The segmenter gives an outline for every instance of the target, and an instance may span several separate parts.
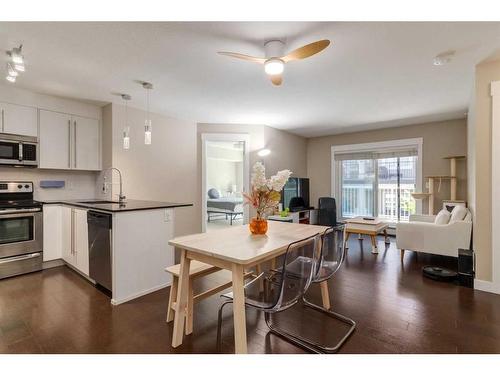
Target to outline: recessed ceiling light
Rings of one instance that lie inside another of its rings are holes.
[[[455,53],[455,51],[449,51],[439,54],[433,58],[433,65],[437,66],[441,66],[449,63],[452,59]]]

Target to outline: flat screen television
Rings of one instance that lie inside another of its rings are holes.
[[[309,193],[309,179],[305,178],[291,177],[285,185],[282,192],[281,197],[281,201],[283,209],[289,208],[290,200],[294,197],[301,197],[304,201],[304,208],[310,208]]]

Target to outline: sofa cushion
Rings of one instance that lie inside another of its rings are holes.
[[[450,220],[451,216],[451,214],[448,210],[444,209],[442,209],[436,216],[434,223],[434,224],[443,225],[448,224]]]
[[[456,205],[458,206],[455,206],[451,213],[451,217],[449,221],[451,223],[459,221],[463,221],[466,216],[468,212],[467,208],[461,205]]]

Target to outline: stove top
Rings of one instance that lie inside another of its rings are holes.
[[[42,207],[41,203],[33,199],[33,182],[21,181],[0,181],[0,211],[19,209],[36,209]]]
[[[26,200],[18,200],[4,201],[0,200],[0,210],[5,209],[37,208],[41,207],[43,203],[30,199]]]

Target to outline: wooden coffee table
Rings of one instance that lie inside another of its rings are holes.
[[[383,233],[385,237],[385,242],[386,244],[390,243],[387,233],[388,223],[383,221],[379,218],[374,218],[374,220],[367,220],[362,217],[357,217],[345,220],[346,223],[344,229],[344,241],[347,248],[347,242],[351,233],[361,235],[365,234],[370,236],[372,245],[372,253],[377,254],[378,252],[376,237],[379,233]]]

